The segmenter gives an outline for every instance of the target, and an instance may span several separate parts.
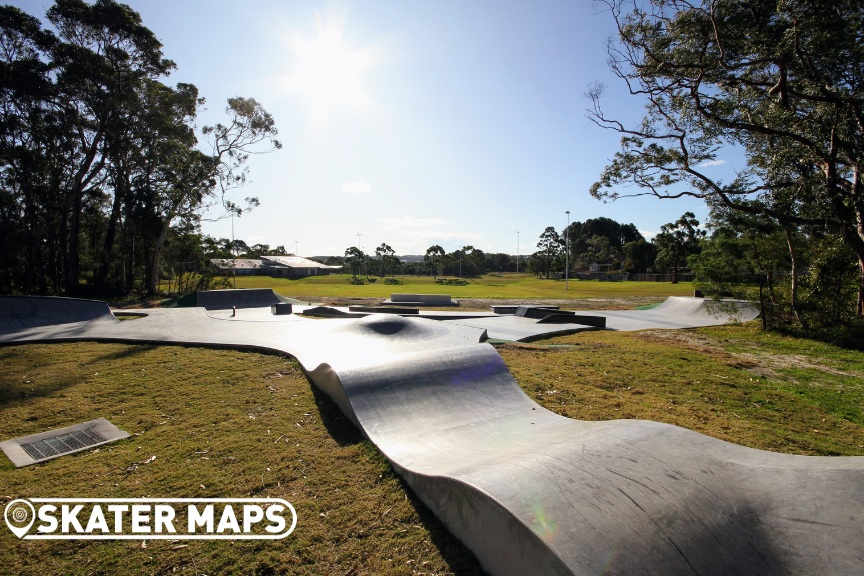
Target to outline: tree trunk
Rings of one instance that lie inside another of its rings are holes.
[[[173,211],[167,215],[160,231],[159,236],[154,243],[148,267],[148,275],[146,285],[146,290],[148,295],[152,295],[156,293],[158,289],[159,273],[159,265],[161,257],[161,252],[174,215]]]
[[[786,236],[791,262],[791,285],[790,304],[793,314],[798,322],[806,329],[799,313],[798,306],[798,274],[797,251],[795,248],[791,232],[787,224],[781,223],[783,229]]]

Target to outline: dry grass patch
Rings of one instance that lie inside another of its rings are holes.
[[[504,344],[497,349],[524,390],[544,407],[566,416],[583,420],[642,419],[670,423],[745,446],[787,453],[831,455],[864,455],[864,419],[862,415],[864,387],[852,355],[847,357],[844,351],[834,350],[821,361],[827,370],[800,369],[782,359],[786,356],[798,357],[813,344],[806,340],[779,350],[770,340],[757,339],[755,327],[725,327],[685,331],[609,332],[587,332],[551,339],[545,342],[559,346]],[[737,347],[746,345],[762,352],[742,354]],[[819,364],[817,354],[804,354],[810,364]],[[771,363],[765,362],[760,354],[772,356]],[[816,353],[825,353],[819,344]]]
[[[299,518],[295,533],[280,541],[128,541],[106,542],[68,541],[19,541],[7,530],[0,531],[0,572],[12,574],[113,574],[119,570],[132,574],[348,574],[483,573],[475,559],[406,488],[380,453],[346,420],[330,400],[313,390],[294,360],[270,355],[199,348],[73,343],[0,347],[0,438],[7,439],[64,426],[102,416],[132,434],[132,438],[18,470],[3,456],[0,460],[0,504],[19,497],[281,497],[294,504]]]

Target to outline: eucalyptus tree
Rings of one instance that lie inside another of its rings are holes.
[[[653,242],[657,248],[655,267],[660,271],[672,268],[672,284],[678,283],[680,269],[686,266],[689,257],[700,252],[700,240],[705,237],[706,232],[699,228],[699,222],[692,212],[687,212],[674,222],[664,224]]]
[[[622,146],[590,190],[596,198],[610,200],[629,195],[652,195],[662,198],[698,196],[735,210],[768,216],[780,224],[825,228],[843,241],[859,261],[857,315],[864,315],[864,182],[861,177],[864,130],[864,52],[864,4],[857,0],[778,1],[774,0],[602,0],[617,25],[619,42],[609,42],[610,65],[632,93],[646,99],[647,113],[640,125],[631,128],[603,112],[601,84],[588,89],[594,105],[588,114],[597,124],[623,133]],[[748,167],[727,181],[716,177],[707,167],[717,162],[725,146],[741,147],[747,155]]]
[[[107,160],[105,142],[107,133],[119,111],[130,105],[136,90],[145,80],[166,76],[176,65],[162,56],[162,46],[153,33],[143,25],[139,14],[127,6],[108,0],[98,0],[92,5],[80,0],[57,0],[46,15],[56,31],[58,42],[54,44],[51,56],[55,72],[55,90],[49,102],[51,109],[62,119],[70,135],[64,142],[68,147],[63,158],[65,164],[60,187],[66,195],[67,216],[65,289],[68,295],[79,294],[79,280],[81,217],[88,195],[98,194]]]
[[[441,272],[435,268],[436,262],[436,258],[437,256],[439,268],[443,264],[443,260],[446,254],[445,250],[439,245],[431,245],[426,251],[424,257],[424,261],[430,268],[432,274],[435,278]]]
[[[387,273],[389,265],[395,257],[395,252],[390,246],[383,242],[380,246],[375,249],[375,254],[379,264],[380,276],[383,278]]]
[[[366,255],[363,251],[356,247],[352,246],[347,249],[344,254],[344,261],[350,268],[352,275],[352,279],[356,281],[358,275],[361,271],[363,265],[366,259]]]
[[[541,234],[537,245],[540,250],[534,256],[538,256],[542,264],[542,269],[546,277],[549,278],[551,270],[563,252],[563,243],[562,236],[558,234],[554,227],[549,226]]]

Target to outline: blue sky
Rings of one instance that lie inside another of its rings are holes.
[[[533,253],[538,235],[550,224],[560,231],[566,225],[568,209],[571,221],[603,216],[634,225],[648,236],[689,209],[703,222],[708,213],[701,201],[636,198],[605,204],[591,198],[587,191],[618,148],[619,135],[594,126],[586,117],[585,87],[596,81],[607,84],[604,111],[632,125],[642,117],[643,104],[607,69],[604,43],[614,32],[612,18],[588,0],[409,0],[367,0],[352,2],[233,0],[201,1],[133,0],[129,2],[164,45],[164,54],[178,65],[166,83],[192,82],[208,100],[200,125],[224,120],[225,99],[234,96],[254,97],[275,117],[283,150],[250,158],[250,181],[235,197],[258,196],[261,206],[234,221],[235,236],[248,242],[283,246],[302,255],[340,255],[359,240],[364,252],[386,242],[399,254],[420,254],[437,243],[449,252],[467,244],[489,252],[517,253]],[[231,237],[231,220],[204,223],[203,232],[218,237]],[[50,2],[12,1],[27,12],[42,17]]]

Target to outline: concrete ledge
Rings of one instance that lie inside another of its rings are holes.
[[[407,314],[419,314],[419,308],[401,307],[369,306],[349,306],[349,311],[352,312],[378,313],[389,314],[398,314],[402,315]]]
[[[288,303],[279,303],[271,305],[271,313],[275,315],[290,315],[293,311],[292,304]]]
[[[450,294],[422,294],[400,293],[398,294],[391,294],[391,298],[383,302],[384,305],[409,306],[459,306],[458,301],[452,300]]]
[[[603,316],[578,315],[574,313],[565,314],[554,314],[548,315],[538,320],[537,324],[576,324],[601,328],[606,328],[606,318]]]
[[[558,310],[560,306],[546,305],[535,305],[499,305],[491,306],[492,310],[495,314],[506,315],[515,315],[520,308],[534,308],[543,309]]]

